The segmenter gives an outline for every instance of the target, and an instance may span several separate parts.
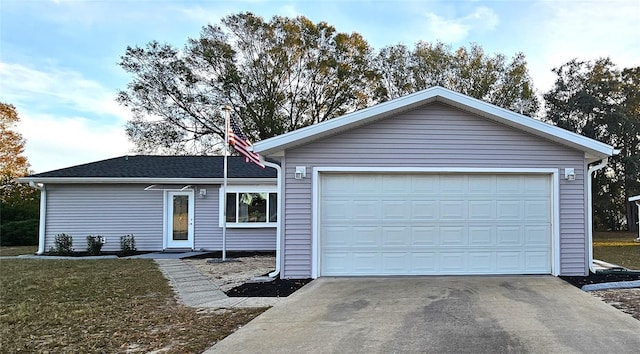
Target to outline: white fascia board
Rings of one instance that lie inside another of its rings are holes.
[[[224,178],[122,178],[110,177],[106,178],[86,177],[24,177],[16,180],[20,183],[27,183],[31,182],[49,184],[135,184],[137,183],[144,184],[223,184]],[[276,185],[277,178],[228,178],[228,182],[235,184],[271,184]]]
[[[611,146],[552,125],[450,90],[440,87],[433,87],[428,89],[380,104],[320,123],[255,143],[252,148],[255,152],[265,155],[277,153],[289,148],[319,139],[325,136],[333,134],[407,110],[436,101],[441,102],[495,121],[548,139],[553,141],[602,158],[615,155],[619,152]]]
[[[640,201],[640,195],[636,195],[638,196],[633,196],[629,198],[629,201],[632,202],[636,201]]]

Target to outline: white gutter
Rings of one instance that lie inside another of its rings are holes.
[[[277,173],[277,209],[276,238],[276,253],[275,270],[267,275],[272,278],[274,278],[279,275],[281,267],[281,246],[282,242],[281,231],[282,230],[281,225],[283,221],[282,208],[282,195],[283,191],[282,178],[282,170],[280,165],[267,161],[263,161],[264,165],[276,169]]]
[[[588,261],[589,269],[592,273],[596,273],[596,272],[593,266],[593,216],[592,193],[592,176],[594,172],[603,168],[608,164],[608,158],[604,158],[596,165],[592,166],[588,168],[587,181],[587,213],[588,227],[587,231],[588,239]]]
[[[190,184],[223,184],[224,178],[159,178],[137,177],[51,177],[23,177],[17,179],[17,182],[22,183],[32,182],[41,183],[89,184],[100,183],[130,183],[153,184],[179,184],[183,185]],[[232,178],[231,181],[235,184],[268,184],[273,182],[275,178]]]
[[[32,187],[40,190],[40,205],[39,228],[39,240],[37,254],[40,255],[44,253],[45,249],[45,243],[46,209],[46,199],[47,195],[45,185],[40,183],[31,182],[28,184]]]

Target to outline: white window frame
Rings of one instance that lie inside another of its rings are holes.
[[[227,186],[226,191],[228,193],[278,193],[277,186],[265,186],[247,185],[245,186]],[[226,228],[276,228],[278,222],[266,222],[226,222]],[[224,200],[223,187],[221,186],[219,190],[219,226],[223,227],[225,222],[224,211],[226,207]],[[267,204],[267,221],[269,217],[270,206]],[[267,195],[267,202],[269,204],[269,199]],[[277,218],[281,217],[277,214]],[[239,200],[236,197],[236,202]],[[236,212],[238,209],[236,206]]]

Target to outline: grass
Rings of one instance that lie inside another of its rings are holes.
[[[0,246],[0,256],[13,256],[30,254],[34,254],[37,250],[37,246]]]
[[[638,233],[628,232],[594,232],[593,241],[594,258],[626,267],[630,269],[640,270],[640,243],[633,240],[638,237]]]
[[[137,353],[153,351],[168,353],[201,352],[248,322],[264,310],[237,310],[221,312],[201,311],[180,305],[174,300],[171,288],[152,260],[115,259],[111,260],[36,260],[2,259],[0,265],[0,353],[35,352],[77,353],[82,352],[122,352]]]

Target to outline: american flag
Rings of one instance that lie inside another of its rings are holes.
[[[252,145],[247,138],[243,133],[239,125],[233,117],[230,117],[228,136],[229,136],[229,143],[234,146],[235,150],[245,157],[245,162],[252,162],[261,167],[261,168],[265,168],[265,166],[262,162],[260,156],[256,153],[249,150]]]

